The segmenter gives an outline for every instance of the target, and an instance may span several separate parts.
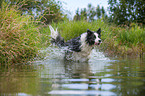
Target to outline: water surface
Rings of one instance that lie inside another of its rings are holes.
[[[1,96],[144,96],[145,94],[145,59],[133,58],[125,58],[127,59],[121,58],[114,58],[112,59],[103,55],[103,53],[95,50],[93,50],[93,55],[92,53],[91,58],[88,63],[81,63],[64,61],[63,58],[63,52],[59,52],[63,50],[61,50],[53,48],[53,49],[47,48],[49,49],[45,49],[46,53],[50,53],[44,59],[44,60],[33,62],[35,63],[27,64],[19,64],[8,66],[0,66],[0,92]]]

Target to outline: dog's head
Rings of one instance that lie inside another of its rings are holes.
[[[101,43],[101,28],[99,28],[96,32],[90,31],[92,30],[87,29],[87,34],[86,41],[90,46],[93,45],[100,45]]]

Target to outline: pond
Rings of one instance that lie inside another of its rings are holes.
[[[35,63],[27,64],[19,64],[8,66],[0,66],[0,95],[3,96],[144,96],[145,92],[145,57],[144,59],[134,58],[113,58],[105,57],[103,53],[98,51],[99,50],[93,50],[91,57],[91,59],[86,63],[81,63],[65,61],[63,60],[63,56],[64,54],[60,50],[53,48],[48,48],[45,50],[41,50],[49,53],[43,60],[34,62]]]

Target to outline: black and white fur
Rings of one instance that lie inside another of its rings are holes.
[[[96,32],[90,31],[88,28],[87,32],[86,32],[82,34],[78,37],[72,39],[66,42],[65,42],[63,37],[60,37],[62,36],[58,33],[57,28],[55,31],[54,29],[50,24],[49,26],[51,33],[51,43],[53,43],[60,47],[61,48],[67,47],[67,49],[65,53],[65,59],[68,60],[78,61],[82,62],[90,60],[89,59],[89,55],[90,57],[91,52],[95,45],[100,45],[101,43],[101,28],[99,28]]]

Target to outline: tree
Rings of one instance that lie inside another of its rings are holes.
[[[96,15],[95,7],[94,7],[90,4],[88,4],[88,16],[89,20],[87,21],[92,21],[96,18],[94,18]]]
[[[77,8],[76,13],[76,14],[73,19],[73,20],[77,21],[81,19],[79,12],[79,8]]]
[[[138,23],[142,23],[145,24],[145,0],[136,0],[135,7],[136,5],[136,11],[135,12],[137,16],[136,20],[137,20]]]
[[[110,18],[113,20],[109,20],[119,25],[122,24],[130,24],[132,22],[142,23],[145,24],[145,0],[109,0],[109,3],[107,3],[111,6],[109,6],[110,12]]]
[[[80,13],[78,8],[76,12],[76,15],[75,15],[73,20],[86,20],[91,22],[91,21],[102,18],[103,16],[104,20],[107,19],[108,16],[105,14],[105,10],[103,6],[102,7],[101,9],[99,5],[96,7],[95,7],[90,4],[88,4],[88,8],[85,8],[81,9]]]
[[[55,2],[55,0],[52,0],[51,2],[51,0],[47,3],[49,3],[46,7],[42,15],[43,15],[42,19],[40,20],[46,23],[47,24],[51,23],[53,20],[53,22],[57,22],[61,20],[63,20],[63,16],[64,16],[61,9],[62,7],[60,2]]]
[[[87,20],[87,9],[85,8],[83,9],[81,9],[81,19],[83,20]]]
[[[99,4],[96,9],[97,17],[99,20],[101,15],[101,10]]]
[[[15,5],[19,7],[19,10],[21,10],[22,14],[26,14],[26,13],[30,15],[35,14],[39,15],[37,14],[42,11],[42,9],[43,11],[46,6],[47,6],[48,0],[2,0],[2,2],[4,2],[10,5],[11,6]],[[37,13],[32,13],[35,11]],[[1,8],[1,4],[0,6]]]
[[[27,14],[35,16],[35,18],[41,18],[41,20],[47,24],[53,21],[56,22],[63,19],[63,15],[62,10],[63,12],[62,6],[62,2],[61,2],[58,0],[57,1],[57,2],[54,0],[3,0],[1,1],[6,3],[12,6],[15,5],[19,7],[18,9],[21,10],[22,14],[22,15]],[[1,4],[3,3],[0,3],[0,8],[1,6]]]
[[[105,15],[105,10],[103,6],[102,5],[102,9],[101,10],[103,15]]]

